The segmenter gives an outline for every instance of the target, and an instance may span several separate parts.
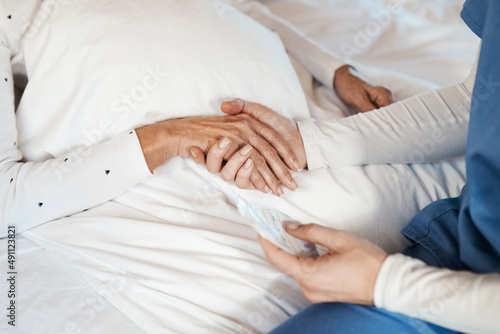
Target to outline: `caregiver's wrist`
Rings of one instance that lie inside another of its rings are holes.
[[[366,277],[371,277],[370,282],[368,285],[368,299],[367,297],[368,303],[365,305],[375,306],[375,298],[378,280],[381,269],[389,255],[384,251],[380,250],[377,254],[373,254],[373,257],[371,261],[371,269],[369,269],[369,273],[366,273]]]

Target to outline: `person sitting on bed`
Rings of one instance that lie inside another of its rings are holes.
[[[16,107],[14,77],[19,90],[25,89],[25,81],[31,81],[25,65],[23,42],[31,41],[49,14],[65,7],[60,4],[44,3],[40,0],[32,0],[21,2],[0,1],[0,73],[2,80],[0,90],[0,117],[3,121],[0,139],[0,206],[2,229],[0,236],[5,236],[8,224],[18,224],[18,232],[98,205],[114,198],[149,177],[156,168],[175,156],[189,157],[190,146],[198,146],[206,151],[223,136],[230,140],[220,143],[221,147],[233,150],[244,146],[248,157],[253,161],[249,174],[253,186],[265,193],[272,192],[278,196],[283,194],[280,183],[292,190],[298,188],[288,169],[298,170],[298,164],[290,145],[280,139],[279,134],[263,123],[247,115],[224,117],[170,119],[128,131],[107,141],[97,140],[91,145],[56,156],[42,148],[43,156],[35,160],[27,161],[19,131],[25,124],[17,124],[22,117]],[[387,89],[367,83],[350,67],[315,43],[309,40],[295,28],[259,6],[252,8],[252,13],[273,26],[287,40],[290,53],[298,57],[311,72],[326,85],[334,86],[341,99],[358,111],[365,111],[392,103],[391,94]],[[65,167],[73,156],[85,157],[71,168]],[[263,136],[255,130],[264,128],[269,132]],[[148,73],[149,78],[163,74]],[[36,17],[35,23],[28,20]],[[103,171],[96,173],[97,168]]]
[[[295,124],[261,105],[239,100],[226,103],[221,108],[231,114],[245,112],[269,124],[282,133],[305,158],[301,167],[341,166],[374,163],[407,163],[417,156],[426,161],[444,159],[466,153],[467,180],[460,197],[440,200],[428,205],[409,222],[402,232],[412,243],[402,254],[389,255],[375,245],[340,231],[313,224],[306,225],[288,224],[285,229],[294,237],[325,246],[329,251],[316,259],[292,256],[261,237],[261,244],[270,263],[296,279],[308,299],[315,303],[274,330],[273,334],[288,333],[497,333],[500,308],[500,158],[498,150],[500,119],[498,108],[500,104],[500,66],[497,60],[500,43],[500,2],[491,0],[467,0],[461,15],[472,31],[483,39],[478,60],[467,81],[416,97],[377,111],[336,121],[315,123],[308,121],[298,124],[300,132],[296,129]],[[209,152],[206,163],[213,172],[223,171],[226,180],[236,179],[239,186],[248,185],[243,167],[247,159],[237,153],[222,167],[221,162],[222,150],[214,146]],[[430,148],[424,158],[414,153],[421,150],[421,142]],[[197,163],[205,163],[204,157],[196,156]],[[394,138],[402,138],[403,142],[391,142]]]

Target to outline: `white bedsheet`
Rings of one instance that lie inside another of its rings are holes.
[[[154,177],[114,200],[86,212],[43,225],[23,234],[46,249],[32,248],[26,251],[39,261],[23,268],[21,277],[48,277],[37,270],[49,263],[54,266],[53,275],[66,282],[57,287],[41,282],[37,285],[20,285],[27,300],[34,300],[41,293],[59,293],[52,299],[50,311],[36,311],[36,305],[19,305],[27,310],[19,319],[20,329],[27,328],[37,319],[54,333],[63,332],[61,324],[73,323],[85,333],[101,333],[106,317],[97,317],[94,324],[85,323],[85,318],[71,316],[79,307],[70,301],[79,298],[78,291],[91,297],[100,292],[109,301],[102,303],[111,314],[113,309],[120,310],[111,319],[129,318],[135,325],[128,332],[139,333],[138,328],[151,333],[237,333],[266,332],[305,306],[307,302],[294,282],[267,265],[250,223],[239,216],[226,195],[235,188],[187,160],[173,159],[156,172]],[[419,210],[434,199],[457,195],[465,180],[464,161],[459,159],[452,162],[411,166],[372,166],[304,172],[295,175],[300,187],[296,193],[289,192],[281,199],[251,191],[239,191],[244,198],[257,205],[274,207],[302,222],[315,222],[347,230],[376,242],[393,253],[406,245],[398,230]],[[461,0],[438,1],[406,1],[404,7],[352,61],[368,77],[392,88],[399,99],[465,78],[474,58],[478,41],[458,18]],[[349,43],[373,19],[369,14],[385,9],[384,1],[324,1],[316,0],[282,4],[285,1],[268,1],[274,11],[295,23],[330,49],[337,52],[342,41]],[[312,85],[311,78],[297,66],[313,115],[318,118],[343,117],[338,100],[329,90]],[[1,333],[16,333],[0,323]],[[57,258],[55,263],[47,254]]]

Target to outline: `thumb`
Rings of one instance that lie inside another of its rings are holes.
[[[355,103],[354,107],[360,112],[367,112],[372,110],[377,109],[377,106],[374,104],[369,92],[370,91],[364,91],[362,95],[360,97]]]
[[[190,156],[197,164],[204,165],[205,163],[205,154],[200,148],[196,146],[192,146],[190,149]]]
[[[369,97],[373,104],[377,106],[377,108],[379,108],[387,106],[393,103],[393,99],[392,92],[388,89],[384,87],[380,86],[372,86],[370,85],[367,90]]]
[[[243,112],[251,116],[256,119],[264,122],[263,119],[266,114],[275,115],[274,111],[260,104],[246,101],[242,99],[236,98],[236,99],[222,103],[221,110],[227,114],[233,115],[238,113]]]
[[[338,230],[329,228],[315,224],[300,225],[296,223],[288,223],[285,227],[286,231],[291,235],[301,240],[325,246],[332,251],[339,251],[345,248],[351,236],[348,234]]]
[[[221,109],[224,113],[231,115],[237,114],[243,111],[245,104],[243,100],[238,98],[231,101],[222,102]]]

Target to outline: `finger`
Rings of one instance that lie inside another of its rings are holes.
[[[277,151],[283,160],[291,170],[300,171],[301,167],[293,148],[284,140],[282,135],[273,128],[280,127],[284,127],[289,126],[292,121],[280,115],[276,112],[260,104],[250,102],[240,99],[235,99],[231,101],[225,102],[221,105],[221,110],[228,114],[236,114],[242,112],[246,113],[261,122],[259,124],[254,130],[267,140]],[[291,126],[289,131],[295,130],[295,126]]]
[[[281,161],[285,162],[287,167],[286,171],[288,171],[288,168],[295,171],[299,171],[301,168],[295,153],[293,149],[289,143],[285,141],[282,135],[270,126],[264,122],[258,121],[248,122],[252,129],[261,136],[275,149],[279,156]],[[291,174],[289,175],[288,181],[291,182],[292,181]],[[283,117],[283,121],[290,121]],[[267,121],[272,121],[271,119]]]
[[[372,86],[369,90],[368,88],[368,93],[372,102],[379,108],[387,106],[393,103],[393,99],[392,92],[386,88],[380,86],[376,87]]]
[[[254,152],[252,156],[252,161],[253,159],[255,165],[253,175],[252,181],[256,186],[260,190],[262,190],[262,182],[256,182],[256,178],[262,178],[267,186],[269,187],[276,196],[280,197],[284,195],[284,192],[280,185],[280,183],[278,179],[269,167],[266,161],[258,152]]]
[[[253,149],[251,145],[245,145],[243,148],[231,156],[224,166],[220,172],[222,179],[229,182],[235,180],[238,172],[248,159],[250,154]]]
[[[288,223],[285,227],[286,231],[291,235],[299,239],[324,246],[333,251],[341,251],[350,245],[354,237],[344,232],[315,224],[300,225],[295,223]]]
[[[232,115],[237,114],[241,112],[244,112],[259,120],[264,117],[265,117],[270,113],[274,113],[274,111],[261,104],[257,103],[250,102],[242,99],[237,98],[230,101],[223,102],[221,106],[221,110],[226,113]]]
[[[242,99],[234,99],[233,100],[224,102],[221,105],[221,110],[225,113],[231,115],[237,114],[243,111],[244,104]]]
[[[231,144],[231,140],[226,137],[220,140],[218,144],[213,146],[209,151],[207,155],[206,166],[208,170],[212,173],[217,173],[221,170],[224,158],[230,149]]]
[[[205,155],[203,151],[198,147],[194,146],[190,148],[190,153],[191,157],[197,164],[204,165],[205,163]]]
[[[288,168],[281,159],[276,149],[260,136],[254,135],[249,138],[251,145],[256,148],[256,149],[265,160],[267,164],[263,164],[260,160],[254,160],[259,171],[271,188],[276,190],[269,181],[271,181],[276,177],[289,189],[293,191],[299,188],[296,182],[293,178]],[[272,173],[268,167],[268,166],[272,169]]]
[[[269,186],[265,180],[255,167],[254,163],[253,166],[250,176],[250,181],[256,189],[257,189],[266,194],[268,194],[273,193],[272,189]]]
[[[370,98],[367,91],[363,91],[355,101],[353,107],[359,112],[367,112],[378,108],[372,101]]]
[[[255,187],[251,181],[250,178],[253,171],[253,165],[254,167],[253,160],[251,159],[247,159],[244,164],[237,172],[235,182],[236,186],[241,189],[254,189]]]
[[[288,253],[284,251],[267,240],[259,235],[258,237],[265,254],[266,258],[270,264],[285,273],[295,278],[296,275],[300,266],[299,258]]]
[[[224,102],[221,106],[221,110],[226,113],[231,114],[236,114],[242,112],[250,115],[256,119],[262,122],[266,123],[270,118],[274,118],[277,116],[281,116],[271,109],[261,104],[251,102],[238,98],[231,101]]]

